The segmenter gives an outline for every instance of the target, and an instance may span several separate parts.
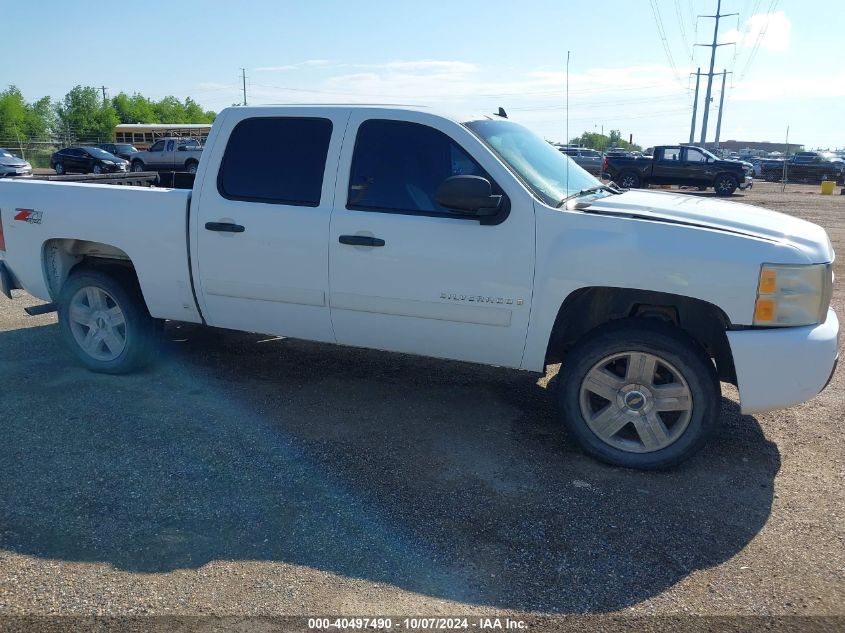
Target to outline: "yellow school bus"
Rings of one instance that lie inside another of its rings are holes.
[[[140,149],[148,149],[158,138],[171,137],[179,137],[194,138],[204,144],[211,128],[211,124],[118,124],[113,131],[113,143],[129,143]]]

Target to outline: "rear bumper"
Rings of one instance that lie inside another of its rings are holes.
[[[736,371],[742,413],[752,413],[787,407],[810,400],[828,385],[838,359],[838,345],[839,323],[834,310],[829,310],[825,322],[816,326],[735,331],[727,332]]]

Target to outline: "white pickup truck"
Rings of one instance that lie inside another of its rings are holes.
[[[719,421],[721,380],[737,384],[743,413],[791,406],[814,397],[830,380],[837,358],[838,319],[831,309],[834,252],[824,229],[794,217],[721,200],[638,190],[624,191],[600,183],[531,131],[498,115],[456,120],[422,108],[358,106],[284,106],[228,108],[216,119],[191,190],[30,181],[0,182],[0,283],[5,294],[20,287],[58,311],[61,334],[78,359],[93,371],[124,373],[150,361],[162,319],[543,372],[549,363],[562,362],[556,397],[569,432],[591,455],[615,465],[658,469],[679,462],[698,450]]]

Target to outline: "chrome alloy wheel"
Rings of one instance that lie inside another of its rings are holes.
[[[689,424],[693,409],[692,394],[686,380],[674,366],[655,355],[643,352],[625,352],[604,358],[593,366],[582,381],[579,394],[581,413],[588,426],[597,437],[614,448],[628,452],[647,453],[664,449],[679,439]]]
[[[126,320],[122,310],[113,297],[102,289],[94,286],[86,286],[78,290],[71,299],[68,316],[71,331],[76,342],[82,350],[92,358],[101,361],[111,361],[117,358],[126,348]]]

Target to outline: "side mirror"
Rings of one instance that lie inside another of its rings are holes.
[[[493,215],[501,203],[502,195],[493,195],[491,183],[483,177],[467,175],[459,175],[448,178],[441,183],[436,192],[436,203],[443,207],[476,215]]]

